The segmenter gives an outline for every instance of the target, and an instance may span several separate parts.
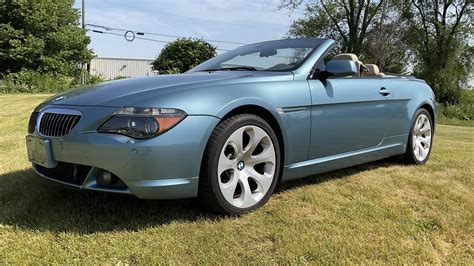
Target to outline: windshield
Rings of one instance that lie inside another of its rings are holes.
[[[268,71],[291,71],[299,67],[313,50],[323,43],[325,39],[286,39],[282,40],[272,41],[247,45],[222,54],[203,63],[190,70],[190,72],[201,71],[216,71],[233,70]]]

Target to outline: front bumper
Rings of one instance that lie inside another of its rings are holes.
[[[196,197],[198,190],[198,179],[203,153],[209,137],[219,120],[211,116],[196,116],[190,115],[168,132],[154,138],[146,140],[135,140],[125,136],[113,134],[97,133],[96,130],[101,123],[109,118],[108,114],[112,113],[117,108],[105,107],[94,107],[66,106],[62,108],[78,110],[82,113],[82,118],[74,129],[68,134],[62,137],[54,138],[48,138],[52,159],[58,162],[57,171],[33,164],[34,170],[43,177],[62,184],[78,188],[132,195],[144,199],[172,199]],[[120,179],[126,185],[123,187],[112,187],[101,185],[96,178],[104,171],[108,171]],[[36,131],[31,136],[43,138]],[[45,107],[40,112],[49,109]]]

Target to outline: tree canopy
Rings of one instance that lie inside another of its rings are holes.
[[[414,72],[417,76],[426,80],[433,88],[436,93],[437,100],[441,102],[452,103],[457,103],[461,94],[461,87],[465,87],[472,69],[472,63],[473,47],[469,44],[470,36],[472,33],[472,18],[473,4],[470,0],[464,1],[418,1],[412,0],[404,11],[404,16],[408,23],[409,27],[406,32],[406,40],[413,53],[417,60],[414,65]]]
[[[202,40],[201,40],[183,38],[167,44],[153,63],[153,70],[159,71],[160,74],[169,74],[182,73],[213,57],[216,55],[216,47]]]
[[[38,1],[28,0],[23,1],[5,0],[0,2],[0,73],[14,73],[23,70],[31,70],[50,74],[72,76],[77,76],[80,72],[80,64],[87,63],[92,59],[94,53],[86,46],[91,42],[84,30],[80,28],[78,22],[80,16],[78,10],[74,9],[72,0],[49,1],[43,0]]]
[[[426,80],[434,90],[438,101],[445,103],[456,103],[459,99],[461,89],[466,83],[472,68],[472,59],[473,49],[469,42],[469,35],[472,31],[472,19],[473,3],[469,0],[441,0],[431,1],[409,0],[394,1],[382,0],[339,0],[335,1],[315,0],[282,0],[281,8],[285,8],[292,11],[300,6],[304,6],[304,17],[294,21],[289,32],[289,36],[300,37],[323,37],[335,39],[340,45],[337,52],[348,52],[357,54],[363,61],[378,64],[382,71],[391,72],[411,71],[418,77]]]
[[[341,44],[341,49],[348,52],[359,54],[362,52],[367,33],[373,25],[372,22],[385,1],[374,2],[370,1],[359,1],[356,5],[355,1],[328,1],[308,2],[305,7],[305,11],[306,17],[298,20],[294,23],[291,30],[291,34],[296,35],[301,35],[305,36],[309,35],[330,37],[339,40]],[[303,3],[301,0],[283,0],[284,6],[294,8]]]
[[[369,61],[378,65],[383,71],[394,72],[398,72],[403,71],[402,59],[406,49],[401,45],[399,40],[401,36],[398,30],[401,23],[400,16],[397,12],[396,5],[389,1],[373,1],[369,0],[353,1],[313,1],[291,0],[282,0],[282,8],[287,8],[291,11],[299,6],[304,5],[305,17],[295,20],[290,29],[289,35],[296,37],[319,37],[330,38],[336,40],[339,46],[336,52],[347,52],[356,54],[363,60],[367,62]]]

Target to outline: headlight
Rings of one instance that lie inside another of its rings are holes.
[[[125,135],[137,139],[147,139],[162,134],[173,127],[185,118],[187,114],[183,111],[178,109],[164,108],[147,108],[125,107],[118,111],[98,129],[98,132],[105,133],[112,133]]]

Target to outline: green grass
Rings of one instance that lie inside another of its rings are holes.
[[[218,217],[200,208],[192,200],[172,201],[142,201],[134,198],[71,190],[44,180],[33,173],[27,161],[24,140],[28,116],[31,110],[44,99],[46,95],[1,95],[0,100],[0,237],[0,264],[49,263],[175,263],[321,263],[413,263],[474,264],[474,138],[474,128],[438,125],[432,156],[427,165],[417,167],[402,165],[387,161],[377,162],[281,184],[269,202],[256,212],[240,217]]]

